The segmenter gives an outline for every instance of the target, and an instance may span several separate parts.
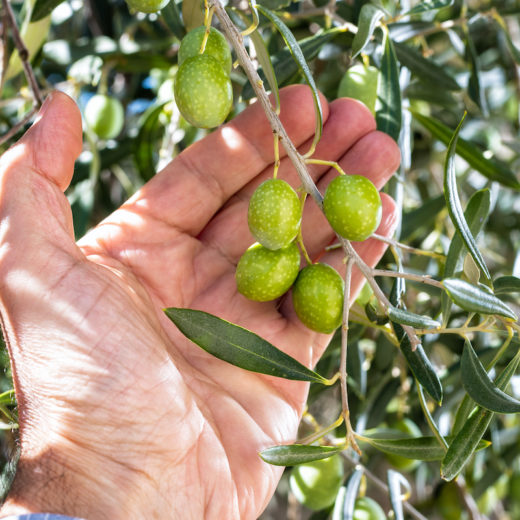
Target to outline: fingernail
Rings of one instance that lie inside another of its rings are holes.
[[[52,101],[54,97],[54,92],[50,92],[47,96],[39,110],[37,116],[35,120],[35,123],[39,121],[42,116],[44,115],[48,108],[52,103]]]

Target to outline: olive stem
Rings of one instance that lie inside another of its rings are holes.
[[[274,133],[277,134],[299,176],[305,191],[312,196],[319,208],[323,211],[323,197],[311,177],[304,158],[298,151],[287,133],[278,116],[273,109],[263,83],[248,53],[243,44],[243,37],[230,18],[219,0],[210,0],[209,6],[214,7],[216,15],[220,22],[222,30],[227,36],[237,55],[237,59],[244,70],[261,105]],[[352,257],[356,265],[365,277],[372,288],[381,306],[386,310],[390,303],[375,281],[370,268],[360,257],[353,248],[349,241],[339,237],[347,257]],[[409,337],[413,350],[420,342],[412,327],[402,326]]]
[[[329,166],[335,168],[340,174],[345,175],[345,172],[337,162],[324,160],[316,159],[307,159],[304,161],[308,164],[312,164]]]
[[[401,249],[407,252],[419,255],[427,256],[440,259],[445,259],[445,255],[438,253],[415,248],[399,242],[391,238],[380,235],[375,233],[370,236],[375,239]]]
[[[10,4],[9,0],[2,0],[5,14],[5,18],[11,28],[13,40],[21,61],[24,71],[27,80],[33,96],[35,106],[38,108],[42,105],[43,99],[32,68],[29,62],[29,52],[20,34],[13,11]]]
[[[347,360],[349,319],[350,299],[350,290],[353,261],[352,258],[348,257],[346,263],[345,286],[343,312],[341,332],[340,375],[340,382],[342,406],[342,415],[345,421],[346,431],[346,440],[348,445],[360,455],[362,454],[360,449],[355,439],[355,434],[350,421],[350,413],[348,400],[347,377]]]
[[[375,276],[387,277],[400,278],[406,279],[411,281],[415,281],[431,285],[440,289],[443,289],[442,283],[432,278],[428,275],[418,275],[411,273],[401,272],[397,272],[389,270],[377,269],[372,269],[372,275]]]

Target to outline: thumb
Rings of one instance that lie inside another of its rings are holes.
[[[60,92],[52,92],[45,101],[33,125],[18,143],[11,147],[0,159],[0,243],[15,243],[18,249],[32,248],[37,245],[34,240],[50,239],[55,245],[63,248],[67,243],[71,245],[73,231],[70,207],[63,192],[69,184],[72,177],[75,161],[81,151],[82,143],[81,115],[74,101],[68,96]]]
[[[46,99],[34,123],[19,142],[10,149],[2,159],[2,166],[5,158],[6,162],[18,168],[29,168],[55,184],[63,191],[67,188],[71,180],[75,161],[81,152],[82,144],[82,134],[81,117],[78,107],[72,98],[62,92],[54,91]]]

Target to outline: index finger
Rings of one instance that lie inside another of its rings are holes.
[[[246,109],[229,123],[211,133],[202,140],[195,143],[183,152],[133,196],[123,207],[163,222],[194,236],[200,232],[211,218],[229,198],[269,166],[274,160],[274,140],[272,131],[260,104],[256,103]],[[280,90],[281,106],[280,118],[294,144],[298,147],[314,134],[315,122],[313,99],[310,89],[302,85],[295,85]],[[326,101],[322,98],[324,121],[328,116],[329,110]],[[280,157],[286,152],[280,147]]]

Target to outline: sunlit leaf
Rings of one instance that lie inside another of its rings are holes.
[[[376,6],[369,3],[367,3],[362,6],[359,17],[358,26],[358,30],[354,38],[352,45],[352,58],[354,58],[363,51],[370,40],[379,22],[384,15],[384,12]]]
[[[279,111],[280,107],[280,101],[277,76],[276,75],[272,64],[271,59],[264,41],[259,31],[253,31],[249,36],[255,48],[256,56],[258,61],[261,66],[269,85],[271,92],[274,94],[276,110]]]
[[[399,80],[399,68],[394,46],[387,32],[385,39],[384,50],[381,62],[379,83],[378,84],[378,106],[376,114],[377,129],[391,136],[396,142],[399,138],[402,119],[402,107],[401,90]]]
[[[190,32],[189,31],[204,24],[204,4],[202,0],[183,0],[182,5],[182,15],[186,31]]]
[[[488,189],[483,189],[474,193],[468,202],[464,215],[470,231],[473,237],[477,237],[481,231],[489,215],[490,203],[490,193]],[[467,250],[460,234],[456,233],[452,238],[445,262],[443,274],[443,277],[447,278],[452,276],[461,268],[463,257]],[[451,306],[451,301],[447,294],[443,292],[441,296],[441,307],[444,324],[447,324],[449,318]]]
[[[411,326],[416,328],[425,329],[435,328],[440,327],[441,323],[427,316],[419,315],[406,310],[391,306],[388,309],[388,316],[392,321],[397,323]]]
[[[327,458],[344,450],[344,447],[306,445],[294,444],[292,445],[284,445],[271,447],[261,451],[259,454],[262,459],[269,464],[281,466],[291,466]]]
[[[441,477],[445,480],[449,481],[455,478],[460,472],[471,456],[482,442],[482,437],[486,431],[493,417],[494,413],[488,410],[478,407],[470,416],[464,424],[453,440],[449,441],[449,448],[441,464]],[[520,360],[520,356],[516,355],[511,361],[504,370],[495,381],[497,388],[504,391],[511,378],[516,372]]]
[[[60,4],[65,0],[36,0],[31,15],[30,22],[36,22],[42,19],[51,14],[54,8]]]
[[[288,48],[285,48],[270,57],[272,62],[276,79],[279,86],[283,85],[294,77],[299,71],[299,67]],[[343,33],[345,29],[339,28],[332,28],[332,29],[321,31],[317,34],[301,40],[298,43],[306,61],[313,60],[326,43],[333,39],[337,35]],[[249,83],[246,83],[242,91],[242,95],[243,99],[248,100],[255,96],[254,91]],[[258,72],[262,80],[268,81],[267,76],[261,67]]]
[[[446,204],[452,221],[463,241],[466,247],[485,277],[489,280],[490,274],[488,269],[475,241],[474,237],[469,228],[462,209],[457,189],[455,166],[455,155],[457,139],[464,120],[463,118],[456,129],[448,147],[444,172],[444,193],[446,200]]]
[[[461,368],[462,382],[466,391],[475,402],[482,407],[494,412],[501,413],[520,413],[520,401],[510,396],[498,388],[489,377],[485,369],[482,365],[469,341],[466,340],[461,360]]]
[[[352,472],[345,485],[340,488],[334,506],[332,514],[332,520],[353,520],[355,502],[358,494],[361,481],[364,471],[362,467],[358,467]]]
[[[395,520],[404,520],[403,504],[403,500],[410,496],[411,492],[411,488],[410,484],[402,474],[394,470],[387,470],[387,479],[389,491],[389,496],[394,514]],[[406,490],[406,492],[403,496],[402,490],[403,486]]]
[[[323,113],[319,93],[312,74],[308,66],[304,55],[298,43],[290,29],[287,27],[277,15],[265,7],[258,5],[258,10],[273,23],[282,36],[285,42],[312,92],[314,102],[316,121],[316,125],[313,146],[320,140],[323,128]]]
[[[509,167],[496,159],[489,159],[485,158],[482,151],[474,144],[459,137],[456,143],[456,153],[467,162],[473,168],[492,181],[496,181],[504,185],[520,191],[520,183]],[[432,135],[445,144],[449,144],[452,138],[454,131],[439,121],[427,116],[420,114],[416,111],[412,111],[414,118],[423,126],[432,133]]]
[[[287,379],[324,383],[329,382],[317,373],[309,369],[253,332],[233,324],[216,316],[198,310],[178,308],[167,308],[164,312],[186,337],[214,356],[227,362],[244,369]]]
[[[496,314],[516,321],[517,316],[508,306],[495,296],[486,290],[478,286],[469,283],[464,280],[456,278],[448,278],[441,281],[453,302],[466,311],[491,315]]]
[[[412,8],[402,14],[405,15],[409,15],[418,14],[429,11],[433,10],[440,9],[451,6],[455,0],[426,0],[416,5]]]

